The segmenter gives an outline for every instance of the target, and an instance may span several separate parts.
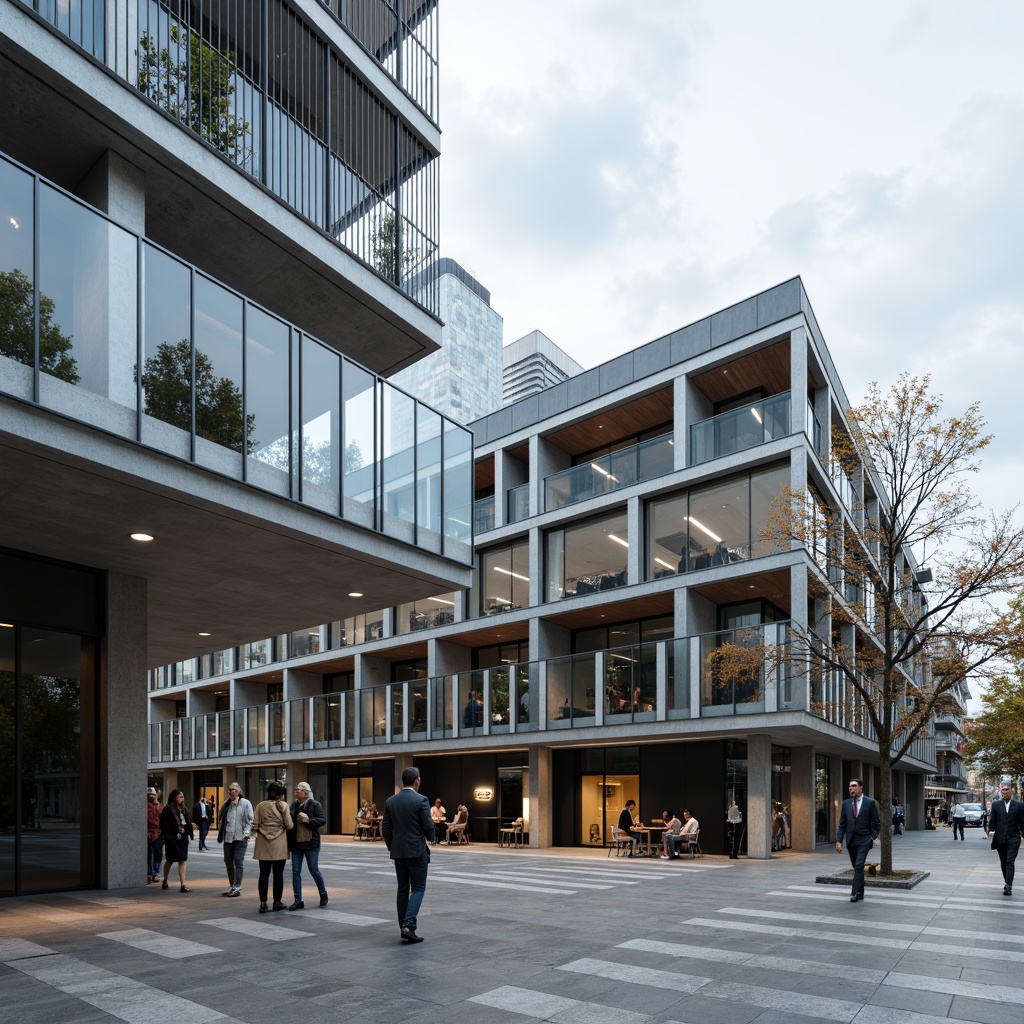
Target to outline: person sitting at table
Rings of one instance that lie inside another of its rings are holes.
[[[446,820],[446,810],[442,804],[441,798],[437,798],[434,804],[431,808],[431,817],[434,825],[435,833],[433,845],[437,845],[439,841],[442,830],[447,829]]]
[[[465,826],[468,821],[468,810],[465,805],[459,804],[457,810],[456,816],[450,824],[447,831],[447,841],[450,846],[454,836],[458,836],[459,832],[464,831]]]
[[[618,829],[629,837],[631,841],[631,848],[628,856],[631,857],[638,855],[638,848],[642,838],[640,834],[634,830],[634,821],[633,812],[636,806],[636,802],[630,798],[626,803],[620,814],[618,822]]]
[[[664,810],[662,817],[665,830],[662,841],[664,851],[660,859],[669,859],[673,856],[672,841],[679,834],[682,827],[682,823],[679,818],[669,811]]]
[[[369,817],[369,801],[363,800],[355,816],[356,836],[358,837],[360,833],[360,827],[367,823],[366,819]]]
[[[683,845],[689,845],[693,836],[699,831],[699,823],[689,808],[685,808],[683,813],[684,817],[684,823],[680,831],[677,835],[666,837],[669,850],[669,859],[679,859],[679,847]]]

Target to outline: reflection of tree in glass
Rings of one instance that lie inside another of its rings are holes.
[[[374,224],[371,234],[371,253],[373,265],[382,276],[395,283],[402,283],[398,270],[407,268],[411,264],[416,252],[411,249],[402,249],[401,269],[397,261],[398,245],[397,219],[394,212],[390,210],[382,216],[374,219]]]
[[[312,483],[328,487],[332,486],[332,442],[328,440],[316,442],[306,433],[303,442],[303,478]],[[256,451],[250,446],[252,456],[273,467],[286,472],[289,468],[289,448],[287,438],[280,438]],[[348,475],[361,469],[364,465],[362,452],[358,443],[352,440],[345,448],[343,474]],[[298,457],[295,452],[296,463]]]
[[[704,667],[705,679],[719,695],[719,703],[723,695],[727,702],[755,702],[763,699],[763,682],[762,669],[768,661],[771,653],[770,646],[754,641],[749,643],[726,641],[706,655]]]
[[[28,366],[34,365],[33,301],[33,289],[31,281],[21,270],[14,269],[7,272],[0,272],[0,353]],[[55,302],[41,293],[39,299],[40,371],[76,385],[80,380],[76,361],[71,354],[72,336],[63,334],[53,321]]]
[[[24,806],[35,795],[33,778],[36,773],[76,773],[80,764],[80,742],[79,685],[77,679],[25,674],[21,680],[21,762]],[[0,758],[0,790],[5,798],[0,804],[0,828],[9,827],[13,822],[13,801],[9,799],[16,791],[13,776],[14,727],[13,678],[9,673],[2,673],[0,683],[5,699],[0,699],[0,749],[5,753]]]
[[[191,345],[187,338],[175,343],[163,342],[157,347],[156,354],[146,359],[142,379],[145,398],[145,413],[184,430],[191,430]],[[195,354],[196,435],[241,453],[243,445],[243,412],[241,392],[230,378],[215,376],[212,361],[197,348]],[[250,437],[255,426],[255,414],[250,414],[245,420],[245,435]]]
[[[251,129],[249,123],[238,119],[232,114],[233,96],[236,90],[231,78],[236,69],[235,52],[217,49],[201,39],[197,33],[172,23],[170,27],[170,47],[161,49],[147,32],[141,37],[137,54],[141,60],[137,87],[169,113],[233,160],[244,161],[250,153],[246,141]]]

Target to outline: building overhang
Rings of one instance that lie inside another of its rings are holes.
[[[166,664],[315,624],[470,586],[472,570],[467,566],[129,442],[123,441],[0,395],[0,545],[11,549],[148,580],[148,665]],[[139,529],[156,537],[150,544],[131,541],[128,534]]]

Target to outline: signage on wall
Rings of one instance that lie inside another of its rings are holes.
[[[493,797],[493,790],[490,788],[483,787],[474,789],[474,799],[479,802],[485,802],[490,801]]]

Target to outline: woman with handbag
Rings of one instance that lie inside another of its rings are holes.
[[[165,852],[165,860],[163,871],[162,889],[166,891],[169,887],[168,881],[171,865],[177,863],[181,893],[192,892],[186,885],[186,865],[188,854],[188,844],[194,833],[184,799],[184,793],[179,789],[174,789],[169,796],[167,805],[162,810],[160,820]]]
[[[260,902],[259,913],[267,913],[268,879],[273,871],[273,911],[283,910],[283,868],[288,855],[287,833],[295,827],[287,804],[284,798],[286,791],[281,783],[271,782],[267,789],[267,799],[259,803],[254,812],[253,831],[256,835],[254,857],[259,863],[258,891]]]

